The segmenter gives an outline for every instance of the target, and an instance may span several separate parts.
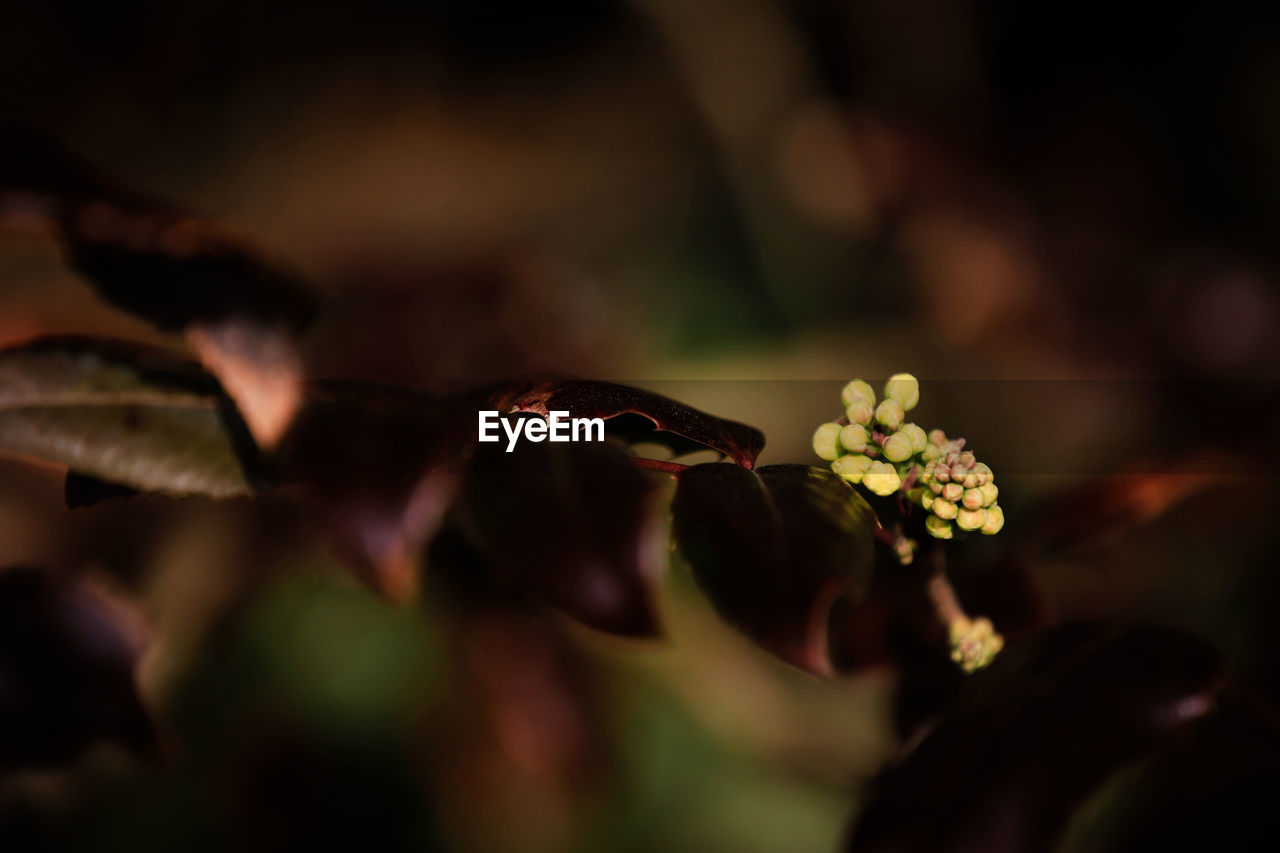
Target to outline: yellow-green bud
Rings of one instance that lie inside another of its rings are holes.
[[[911,437],[903,429],[886,438],[883,447],[885,458],[890,461],[896,463],[904,462],[913,455]]]
[[[952,482],[944,485],[942,492],[942,497],[951,502],[959,502],[962,498],[964,490],[960,484]]]
[[[927,489],[922,486],[915,486],[907,492],[907,499],[917,504],[921,504],[924,498],[927,493]]]
[[[905,415],[903,408],[896,400],[884,400],[877,407],[875,411],[875,421],[890,431],[896,431],[902,423]]]
[[[986,520],[981,529],[981,532],[986,535],[993,535],[999,532],[1002,528],[1004,524],[1004,516],[1001,506],[995,505],[985,510],[986,514]]]
[[[908,411],[914,408],[919,400],[919,384],[917,379],[909,373],[900,373],[891,377],[886,384],[884,394],[886,398],[894,400],[900,404],[904,411]]]
[[[925,526],[927,531],[936,538],[941,539],[949,539],[953,538],[953,532],[951,523],[936,516],[931,515],[926,519]]]
[[[935,495],[940,495],[944,487],[943,484],[936,481],[933,481],[928,484],[930,491]]]
[[[838,441],[842,428],[838,423],[825,423],[818,427],[813,434],[812,445],[815,453],[821,458],[827,461],[833,461],[839,458],[842,452],[839,446]]]
[[[833,472],[851,483],[856,484],[861,482],[874,461],[864,455],[850,454],[842,457],[832,463],[831,468]]]
[[[950,481],[950,467],[944,464],[936,466],[933,475],[933,479],[940,483],[945,484]]]
[[[904,432],[910,437],[913,454],[921,453],[928,447],[927,437],[923,429],[914,423],[907,423],[902,425],[900,432]]]
[[[981,509],[984,505],[984,498],[982,493],[979,489],[973,488],[969,488],[964,492],[962,500],[963,505],[966,509],[971,510]]]
[[[936,500],[935,496],[929,491],[925,491],[919,502],[922,507],[927,511],[931,510]]]
[[[949,625],[949,636],[953,660],[967,672],[971,673],[989,664],[1002,649],[1004,644],[1003,637],[994,631],[994,627],[988,618],[980,617],[973,619],[961,616]]]
[[[861,401],[871,406],[875,406],[876,398],[873,389],[866,381],[855,379],[846,384],[842,391],[841,398],[846,407],[851,405],[856,401]]]
[[[979,488],[983,501],[983,506],[986,507],[994,504],[998,496],[999,488],[992,482],[989,481]]]
[[[846,417],[852,423],[868,426],[872,423],[874,412],[872,404],[859,400],[851,404],[846,409]]]
[[[846,450],[852,452],[862,452],[866,447],[869,437],[866,429],[860,424],[850,424],[842,428],[839,437],[839,444]]]
[[[901,484],[901,480],[898,473],[892,465],[884,462],[873,462],[863,477],[863,485],[877,495],[886,496],[898,490]]]
[[[978,529],[984,526],[986,522],[986,511],[982,509],[960,509],[957,514],[956,519],[956,524],[963,530],[969,531]]]
[[[963,486],[967,489],[974,489],[980,485],[978,476],[971,471],[966,474],[963,480]]]
[[[934,445],[942,449],[948,442],[945,433],[940,429],[930,430],[927,436],[929,443]]]
[[[984,463],[978,462],[973,467],[974,472],[981,478],[985,478],[985,483],[993,482],[994,478],[994,474],[991,468]]]
[[[943,498],[936,498],[933,502],[931,509],[932,513],[937,517],[946,520],[950,520],[956,518],[957,514],[957,508],[956,504]]]

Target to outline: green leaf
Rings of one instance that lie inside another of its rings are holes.
[[[698,582],[722,616],[768,650],[794,665],[818,674],[831,672],[827,619],[832,604],[842,596],[861,598],[869,585],[874,553],[874,512],[847,483],[828,469],[796,464],[766,466],[753,471],[735,465],[711,462],[682,471],[673,505],[674,535]]]
[[[144,491],[225,498],[253,492],[242,459],[253,447],[217,382],[194,366],[145,350],[79,340],[58,339],[0,352],[0,449],[67,466],[73,472]]]

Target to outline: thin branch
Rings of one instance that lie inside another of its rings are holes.
[[[968,618],[956,595],[955,591],[945,573],[944,560],[941,548],[935,547],[931,550],[933,554],[933,571],[926,583],[926,590],[935,612],[944,626],[949,626],[959,619]]]

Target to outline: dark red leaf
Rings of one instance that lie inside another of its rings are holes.
[[[628,455],[611,445],[596,443],[521,443],[510,454],[494,443],[477,447],[451,518],[473,552],[461,570],[483,577],[491,595],[514,589],[539,597],[589,626],[630,637],[657,635],[659,623],[653,609],[652,588],[666,552],[659,543],[655,505],[659,481],[636,468]]]
[[[1220,655],[1194,638],[1174,630],[1077,624],[1051,629],[1009,646],[990,667],[967,680],[948,710],[926,737],[874,785],[847,849],[855,851],[1033,851],[1049,849],[1075,806],[1119,768],[1209,713],[1224,679]]]
[[[601,418],[610,421],[611,431],[629,440],[643,439],[666,444],[677,454],[708,448],[721,452],[743,467],[752,468],[765,442],[764,435],[756,428],[734,421],[713,416],[656,393],[625,385],[597,380],[550,379],[505,386],[492,392],[494,407],[504,411],[536,413],[545,417],[551,411],[568,411],[572,417]]]
[[[113,740],[146,754],[154,747],[154,730],[134,688],[133,667],[141,650],[137,641],[120,624],[116,613],[83,587],[55,579],[50,573],[32,567],[0,568],[0,772],[29,767],[54,766],[71,760],[97,740]]]
[[[826,469],[802,465],[772,465],[753,471],[720,462],[694,466],[681,474],[673,505],[675,537],[697,580],[723,617],[780,658],[815,673],[831,672],[827,617],[832,604],[843,595],[860,599],[869,585],[873,560],[874,514],[867,504],[845,481]]]

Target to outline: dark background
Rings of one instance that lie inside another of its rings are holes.
[[[766,431],[765,462],[809,461],[812,427],[835,416],[842,381],[909,370],[925,380],[920,417],[968,439],[999,473],[1008,526],[995,547],[959,560],[978,576],[1003,560],[1025,567],[1051,616],[1147,621],[1189,629],[1218,646],[1261,695],[1280,699],[1273,562],[1280,241],[1280,11],[1265,4],[1218,3],[1195,11],[1102,3],[642,1],[553,2],[8,4],[0,14],[0,116],[43,129],[123,183],[224,221],[313,282],[329,304],[309,347],[310,373],[440,389],[457,380],[551,371],[632,381]],[[666,641],[626,645],[568,625],[497,616],[457,626],[442,614],[393,611],[347,583],[304,520],[274,503],[115,502],[68,514],[58,473],[0,460],[0,565],[46,564],[140,600],[159,637],[139,669],[144,698],[205,750],[157,776],[106,747],[63,769],[0,780],[0,804],[36,827],[109,829],[121,846],[222,845],[229,824],[267,848],[284,846],[360,824],[374,839],[423,845],[438,836],[463,849],[830,850],[857,806],[863,784],[897,748],[892,671],[876,667],[824,685],[786,668],[721,625],[678,567],[666,579]],[[172,345],[177,341],[101,303],[64,265],[53,241],[0,226],[0,344],[52,333],[98,334]],[[294,725],[255,724],[258,705],[284,710]]]

